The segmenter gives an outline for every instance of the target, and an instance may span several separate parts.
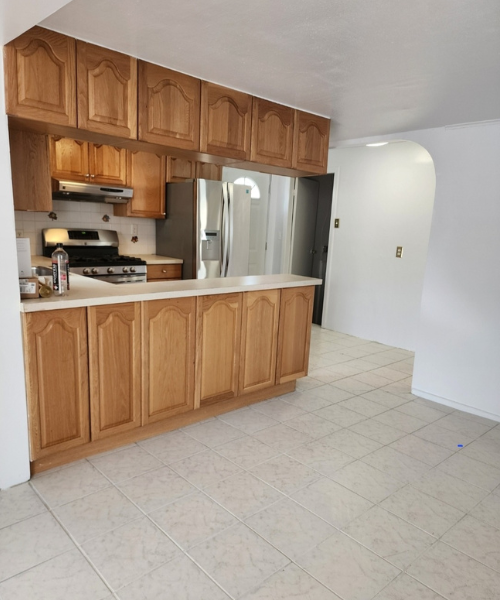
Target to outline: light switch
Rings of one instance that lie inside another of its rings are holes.
[[[334,228],[339,228],[340,224],[340,219],[338,218],[337,217],[334,221]]]
[[[396,250],[396,258],[402,258],[403,254],[403,248],[402,246],[398,246]]]

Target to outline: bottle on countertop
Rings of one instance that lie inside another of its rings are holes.
[[[63,248],[63,243],[57,243],[56,249],[52,254],[53,289],[55,295],[61,296],[66,295],[70,287],[69,284],[69,257],[67,253]]]

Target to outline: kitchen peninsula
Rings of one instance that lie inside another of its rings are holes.
[[[214,416],[256,402],[293,391],[296,379],[307,375],[314,288],[321,280],[291,275],[255,276],[114,285],[73,275],[69,296],[21,301],[24,332],[32,469],[34,473]]]

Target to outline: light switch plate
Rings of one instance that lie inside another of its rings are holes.
[[[396,250],[396,258],[402,258],[403,254],[403,248],[402,246],[398,246]]]
[[[339,228],[340,224],[340,219],[338,218],[337,217],[334,221],[334,228]]]

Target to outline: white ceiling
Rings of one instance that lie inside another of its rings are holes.
[[[467,122],[500,118],[500,0],[138,0],[74,0],[42,22],[44,26],[224,85],[332,118],[332,142],[361,137]]]

